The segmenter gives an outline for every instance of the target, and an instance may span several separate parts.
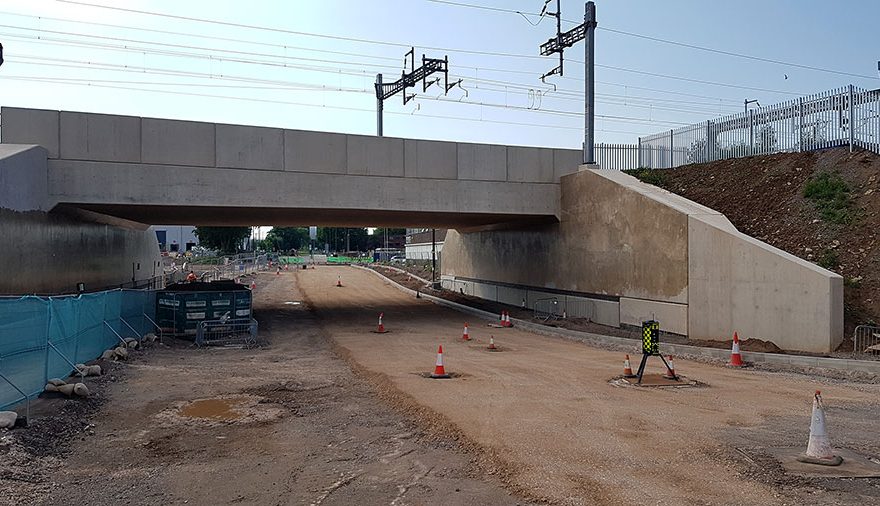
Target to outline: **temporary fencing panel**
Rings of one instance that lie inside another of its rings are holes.
[[[73,365],[95,359],[107,349],[119,344],[121,338],[133,337],[139,339],[145,334],[155,330],[150,320],[155,314],[155,292],[138,290],[115,290],[105,292],[59,297],[44,297],[0,298],[0,409],[24,400],[23,394],[32,397],[41,393],[48,378],[58,377],[65,378],[73,369]]]

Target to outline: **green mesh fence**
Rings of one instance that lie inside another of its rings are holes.
[[[366,264],[373,263],[373,258],[369,257],[357,257],[339,256],[334,257],[327,257],[327,264],[348,264],[352,263],[359,264]]]
[[[75,364],[95,359],[107,349],[120,343],[119,338],[133,337],[140,340],[144,334],[155,331],[150,319],[155,317],[155,292],[146,290],[114,290],[75,296],[49,297],[28,296],[19,298],[8,297],[0,298],[0,409],[25,401],[21,392],[31,398],[42,392],[47,380],[54,377],[67,377]]]

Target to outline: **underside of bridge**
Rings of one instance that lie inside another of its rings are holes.
[[[549,224],[556,221],[553,216],[530,215],[511,215],[484,213],[413,212],[370,209],[331,209],[259,207],[183,206],[164,206],[97,204],[61,204],[56,209],[66,211],[73,208],[141,223],[156,225],[241,226],[307,226],[311,225],[349,227],[419,227],[456,229],[461,231],[494,230],[518,228]]]

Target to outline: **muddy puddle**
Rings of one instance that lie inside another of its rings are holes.
[[[213,398],[211,399],[203,399],[194,401],[184,406],[180,410],[180,415],[185,417],[211,420],[226,421],[232,421],[241,419],[245,414],[236,409],[245,403],[246,399],[242,398]]]

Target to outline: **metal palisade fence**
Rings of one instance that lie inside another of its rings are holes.
[[[638,168],[670,168],[683,165],[749,156],[785,152],[795,152],[846,146],[852,149],[863,148],[880,154],[880,89],[868,90],[849,85],[845,87],[682,127],[639,138],[638,144],[596,144],[596,161],[603,168],[620,170]]]

